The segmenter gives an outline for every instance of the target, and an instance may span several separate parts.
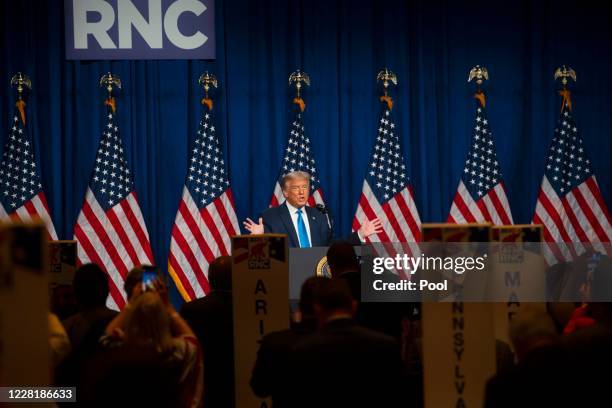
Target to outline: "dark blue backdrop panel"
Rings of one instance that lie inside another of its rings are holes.
[[[216,73],[220,81],[214,112],[227,159],[239,218],[256,216],[268,205],[285,146],[292,93],[287,86],[287,76],[298,67],[309,73],[313,85],[306,91],[305,127],[311,139],[326,199],[335,214],[340,236],[348,234],[376,133],[380,108],[375,76],[386,65],[398,74],[394,113],[423,222],[445,221],[461,173],[471,135],[474,87],[466,82],[469,69],[478,63],[488,67],[491,79],[485,86],[491,127],[495,137],[515,222],[530,223],[542,174],[546,152],[560,107],[552,74],[560,64],[570,64],[579,74],[574,94],[575,115],[608,206],[612,204],[612,113],[610,73],[612,69],[612,16],[595,2],[531,1],[486,2],[482,1],[279,1],[216,0],[216,61],[65,61],[62,2],[27,0],[0,3],[1,85],[0,128],[6,130],[15,95],[7,83],[11,74],[19,70],[31,76],[34,89],[28,100],[29,123],[54,221],[61,238],[70,238],[90,176],[100,132],[104,93],[98,86],[99,75],[110,70],[122,76],[123,90],[118,97],[119,123],[158,265],[166,265],[170,233],[185,177],[188,153],[199,121],[201,92],[196,85],[198,76],[206,70]]]

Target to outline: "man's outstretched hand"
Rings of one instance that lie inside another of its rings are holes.
[[[373,234],[383,232],[382,224],[379,218],[375,218],[372,220],[366,219],[358,230],[360,237],[366,238]]]
[[[264,232],[263,219],[259,217],[258,223],[256,223],[248,217],[243,223],[244,226],[247,231],[251,234],[263,234]]]

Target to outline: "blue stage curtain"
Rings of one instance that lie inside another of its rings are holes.
[[[375,76],[385,66],[397,73],[400,85],[393,91],[395,116],[409,168],[418,207],[423,222],[438,222],[446,219],[468,149],[474,112],[473,85],[467,83],[468,70],[478,63],[488,68],[491,80],[484,85],[491,128],[494,134],[515,222],[530,223],[548,148],[560,107],[552,72],[564,63],[574,67],[579,79],[573,95],[575,116],[608,207],[612,204],[612,78],[612,18],[603,3],[584,1],[389,1],[280,0],[274,1],[216,0],[216,61],[65,61],[63,7],[60,1],[21,0],[0,2],[0,80],[0,140],[4,143],[15,94],[9,87],[10,74],[20,70],[31,77],[34,89],[28,101],[29,121],[52,214],[60,238],[68,239],[81,206],[99,139],[105,92],[97,86],[100,76],[109,70],[121,76],[124,89],[118,96],[119,122],[157,263],[165,269],[171,231],[186,172],[188,153],[196,131],[201,109],[197,78],[205,69],[216,74],[221,82],[215,100],[215,114],[229,169],[239,218],[256,217],[268,205],[285,146],[293,92],[286,87],[289,73],[300,67],[309,74],[313,85],[305,92],[305,128],[312,142],[326,199],[334,213],[339,236],[349,232],[376,133],[380,105]]]

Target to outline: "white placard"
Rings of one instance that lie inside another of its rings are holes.
[[[232,281],[234,328],[235,387],[237,407],[252,408],[272,407],[269,399],[262,399],[254,395],[249,384],[261,338],[270,332],[289,328],[289,298],[288,253],[286,235],[266,234],[234,237],[232,241]]]

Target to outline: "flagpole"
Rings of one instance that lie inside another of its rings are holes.
[[[121,78],[117,75],[109,72],[103,75],[100,79],[99,83],[100,87],[105,87],[108,93],[108,97],[105,101],[105,105],[107,105],[111,107],[113,114],[116,110],[116,103],[112,93],[114,88],[122,89]]]
[[[486,104],[485,95],[483,91],[481,90],[481,86],[485,80],[489,80],[489,76],[488,71],[486,67],[482,67],[479,65],[477,65],[471,69],[469,73],[468,79],[468,83],[474,81],[477,86],[477,90],[475,95],[474,95],[476,99],[480,102],[482,108],[484,108]]]
[[[209,96],[209,92],[211,89],[211,87],[218,88],[218,82],[217,77],[207,71],[199,77],[198,84],[203,87],[205,95],[201,102],[202,104],[207,106],[211,112],[213,106],[213,101]]]
[[[16,86],[18,94],[18,99],[15,105],[19,111],[23,125],[25,126],[26,121],[25,110],[25,102],[23,99],[24,88],[31,90],[31,81],[29,77],[21,72],[17,72],[11,79],[11,85]]]
[[[105,87],[109,94],[108,98],[111,99],[112,95],[113,88],[122,89],[121,78],[117,75],[110,72],[103,75],[100,79],[100,87]]]
[[[24,87],[31,90],[31,82],[30,78],[26,75],[21,73],[22,72],[17,72],[11,79],[11,85],[16,86],[18,94],[18,99],[21,100],[23,95]]]
[[[301,93],[302,83],[307,86],[310,86],[310,79],[307,73],[303,72],[299,70],[295,70],[289,77],[289,86],[295,83],[296,93],[296,98],[301,100]]]
[[[377,74],[376,82],[382,82],[383,88],[383,93],[384,95],[380,97],[380,102],[386,102],[389,110],[392,110],[393,104],[392,98],[388,94],[389,89],[391,85],[397,86],[398,82],[396,74],[386,67]]]
[[[567,87],[570,78],[576,83],[576,73],[571,67],[567,67],[563,65],[557,69],[554,74],[554,79],[557,80],[561,77],[561,82],[563,89],[559,91],[559,95],[563,97],[561,110],[561,112],[566,105],[571,112],[572,110],[571,93]]]

